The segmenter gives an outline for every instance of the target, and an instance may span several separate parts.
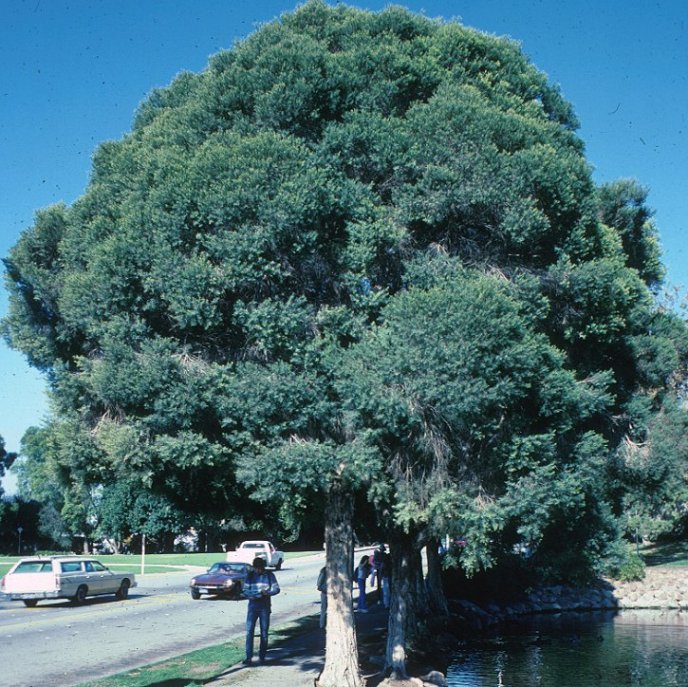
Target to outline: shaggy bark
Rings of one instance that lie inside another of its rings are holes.
[[[353,508],[353,496],[339,484],[334,484],[328,494],[325,529],[328,605],[326,627],[326,652],[324,668],[317,681],[318,687],[363,687],[358,662],[358,652],[353,613],[352,590],[353,532],[352,528]]]
[[[400,532],[395,534],[390,542],[390,553],[392,565],[392,590],[388,626],[385,669],[395,679],[404,679],[408,676],[406,670],[407,644],[418,635],[420,619],[425,613],[427,605],[422,575],[421,561],[417,546],[416,537],[411,534]]]
[[[430,611],[430,603],[423,574],[419,537],[414,533],[396,533],[390,541],[390,553],[392,564],[392,591],[389,616],[385,666],[385,670],[394,679],[404,679],[408,678],[406,669],[407,647],[424,638],[427,631],[427,621]]]
[[[406,671],[406,622],[408,615],[408,601],[411,596],[412,580],[410,572],[411,566],[408,548],[398,545],[389,547],[392,561],[392,590],[389,613],[385,668],[394,679],[404,679],[408,677]]]
[[[445,594],[444,594],[441,575],[442,565],[441,558],[439,554],[439,541],[433,537],[428,543],[426,547],[427,555],[427,572],[426,585],[430,614],[437,616],[448,616],[448,608]]]

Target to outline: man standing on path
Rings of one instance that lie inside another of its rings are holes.
[[[320,571],[317,579],[316,586],[321,596],[320,614],[319,627],[323,630],[326,626],[327,596],[327,570],[326,566],[323,566]]]
[[[248,604],[246,624],[246,657],[243,662],[246,666],[252,664],[255,626],[258,620],[260,628],[259,663],[264,663],[266,658],[271,607],[271,597],[279,593],[280,589],[274,573],[265,569],[265,561],[261,558],[255,558],[252,563],[253,569],[247,576],[243,588],[243,596],[248,598]]]

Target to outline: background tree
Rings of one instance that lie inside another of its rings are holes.
[[[22,499],[40,504],[39,527],[41,533],[52,540],[59,549],[70,550],[79,538],[84,551],[89,552],[97,520],[96,511],[97,487],[83,478],[82,472],[76,469],[75,462],[79,446],[78,437],[71,434],[70,426],[55,421],[42,428],[32,427],[22,436],[20,460],[16,464],[19,494]]]
[[[634,268],[648,285],[655,286],[660,283],[664,275],[664,269],[661,263],[660,249],[657,229],[652,221],[652,212],[647,205],[648,190],[632,179],[624,179],[602,185],[598,190],[600,219],[606,225],[615,229],[621,239],[628,266]]]
[[[16,459],[16,454],[12,453],[8,453],[5,449],[4,439],[0,435],[0,478],[4,477],[7,471],[12,465]],[[0,483],[0,504],[2,503],[2,496],[4,492]],[[2,506],[0,505],[0,519],[2,516]]]
[[[124,481],[106,485],[98,496],[96,506],[96,531],[99,536],[106,539],[115,552],[119,552],[125,542],[131,543],[134,538],[139,543],[145,535],[147,551],[170,552],[174,551],[174,542],[177,536],[183,534],[190,527],[190,523],[168,498],[145,490],[141,486]]]
[[[5,449],[4,439],[0,435],[0,480],[6,473],[6,472],[11,466],[16,458],[16,454],[8,453]],[[7,508],[7,504],[4,497],[4,491],[0,482],[0,525],[4,524],[5,515]]]

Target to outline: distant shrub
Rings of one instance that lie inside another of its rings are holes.
[[[625,542],[619,542],[610,552],[606,560],[605,574],[613,579],[625,582],[641,580],[645,578],[645,562],[638,553],[634,551]]]
[[[639,555],[635,554],[631,554],[625,563],[620,567],[618,579],[625,582],[631,581],[642,580],[645,576],[645,563]]]

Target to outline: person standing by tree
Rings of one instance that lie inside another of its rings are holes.
[[[367,613],[366,594],[366,581],[371,569],[368,555],[364,555],[360,560],[354,575],[357,581],[359,590],[358,603],[358,610],[363,613]]]
[[[382,603],[383,599],[381,576],[380,572],[383,564],[383,560],[386,554],[386,548],[384,543],[381,543],[373,553],[369,562],[371,563],[372,568],[370,576],[370,585],[371,589],[375,586],[375,582],[377,582],[377,602],[378,604]]]
[[[390,605],[390,601],[391,589],[390,585],[391,581],[391,560],[389,552],[386,551],[384,544],[380,546],[380,550],[376,556],[376,560],[379,554],[380,559],[378,572],[379,586],[382,592],[382,601],[385,609],[389,609]]]
[[[252,663],[255,627],[258,620],[260,627],[259,660],[263,664],[266,658],[271,607],[271,597],[280,593],[280,588],[274,573],[265,569],[265,561],[261,558],[255,558],[252,563],[253,569],[247,576],[244,584],[243,593],[244,597],[248,598],[248,604],[246,624],[246,656],[243,663],[248,666]]]
[[[323,566],[320,571],[317,580],[316,586],[320,594],[321,605],[320,606],[320,615],[319,626],[321,629],[325,628],[326,623],[327,601],[327,570],[326,566]]]

